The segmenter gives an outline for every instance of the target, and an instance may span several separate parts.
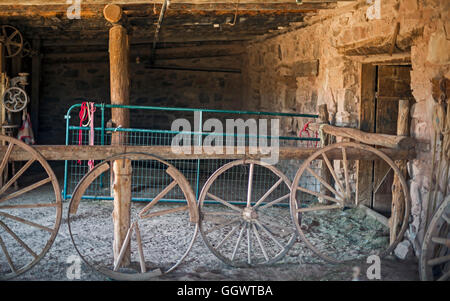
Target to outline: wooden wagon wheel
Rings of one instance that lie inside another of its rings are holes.
[[[1,35],[3,39],[3,43],[5,47],[6,51],[5,57],[10,58],[15,56],[19,54],[22,50],[24,41],[22,35],[19,30],[12,26],[8,25],[2,25],[0,35]]]
[[[195,196],[186,178],[172,165],[152,155],[140,153],[127,153],[112,157],[98,164],[80,180],[73,192],[68,215],[68,223],[71,239],[80,257],[92,268],[109,277],[118,280],[147,280],[158,275],[172,271],[183,261],[192,247],[197,234],[198,211]],[[105,197],[88,196],[88,200],[82,200],[83,196],[88,195],[87,191],[92,188],[98,191],[97,184],[101,176],[106,183],[113,160],[133,160],[139,160],[132,169],[131,182],[132,191],[138,190],[142,182],[148,187],[154,187],[151,202],[132,202],[130,210],[132,219],[118,258],[114,260],[112,244],[113,236],[112,201],[101,201],[101,209],[93,210],[92,206],[100,203],[91,199],[104,200]],[[170,203],[159,201],[167,197],[170,192],[178,194],[178,201]],[[128,247],[131,253],[131,259],[129,266],[123,267],[123,257]],[[152,178],[143,178],[139,175],[144,167],[150,170],[146,175]]]
[[[206,245],[220,260],[229,265],[237,267],[253,266],[274,263],[283,257],[295,242],[297,237],[287,208],[290,191],[290,180],[275,167],[260,161],[250,160],[237,160],[224,165],[214,172],[203,187],[199,199],[199,230]],[[236,173],[241,176],[241,180],[229,182],[227,174]],[[242,193],[238,193],[239,185],[243,188]]]
[[[392,252],[395,247],[401,240],[406,230],[410,211],[410,199],[408,187],[396,164],[382,152],[370,146],[349,142],[343,142],[330,145],[318,151],[305,160],[297,172],[292,184],[290,200],[291,204],[291,213],[299,235],[309,248],[324,260],[334,263],[355,259],[374,254],[382,257]],[[389,230],[386,225],[373,221],[374,229],[369,227],[366,215],[359,209],[355,192],[351,190],[350,173],[351,161],[347,158],[350,153],[355,154],[361,159],[370,156],[387,163],[392,171],[399,177],[401,189],[404,196],[403,215],[395,240],[390,244],[389,237]],[[329,183],[318,174],[320,173],[314,171],[314,165],[321,159],[332,175]],[[302,187],[305,177],[315,178],[317,185],[314,189]],[[327,193],[320,192],[320,184],[327,188]],[[371,243],[376,245],[376,250],[369,247]],[[358,242],[362,243],[357,246]]]
[[[421,280],[428,281],[444,281],[450,279],[450,210],[450,196],[448,196],[439,207],[432,219],[425,234],[422,249],[420,261],[420,274]]]
[[[56,176],[45,159],[35,150],[21,141],[7,136],[0,135],[1,145],[6,145],[6,151],[1,154],[0,174],[6,171],[13,151],[23,151],[29,154],[30,158],[6,183],[2,183],[0,191],[0,279],[9,279],[23,273],[31,268],[44,256],[51,246],[57,234],[60,225],[62,208],[60,189]],[[46,190],[42,190],[46,184],[51,185],[51,199],[45,194]],[[13,190],[11,186],[19,180],[22,187],[17,190]]]

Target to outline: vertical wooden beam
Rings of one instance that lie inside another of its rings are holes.
[[[360,94],[360,104],[359,129],[366,132],[373,133],[375,130],[375,116],[376,70],[376,66],[369,64],[362,64],[361,70],[360,83],[361,87]],[[361,160],[357,160],[357,196],[358,204],[366,205],[367,207],[372,208],[373,182],[373,161]]]
[[[40,48],[41,42],[39,37],[35,37],[32,42],[33,53],[36,53],[32,57],[32,63],[31,86],[31,93],[30,116],[32,127],[33,133],[36,141],[38,141],[39,121],[39,114],[40,92],[41,68],[41,59]]]
[[[323,124],[329,124],[329,115],[326,103],[321,105],[319,105],[319,114],[318,123]],[[326,183],[330,183],[331,184],[333,182],[332,175],[330,171],[327,166],[323,160],[321,160],[321,170],[320,174],[323,179],[324,179]],[[324,185],[321,185],[320,190],[321,194],[328,196],[333,196],[331,191],[327,189]],[[322,147],[324,147],[330,144],[331,135],[323,134],[324,135],[324,139]],[[320,197],[319,198],[319,202],[322,203],[328,203],[328,201]],[[333,160],[332,162],[332,167],[333,165]]]
[[[392,193],[391,216],[389,220],[390,234],[390,243],[393,243],[397,237],[398,227],[402,222],[402,219],[404,215],[404,205],[405,201],[404,194],[401,183],[399,177],[395,174],[392,186]],[[397,131],[397,135],[402,136],[409,136],[409,123],[410,103],[408,98],[399,100],[398,112]],[[407,176],[407,160],[398,160],[394,162],[398,166],[402,176],[406,178]]]
[[[121,25],[116,23],[120,21],[122,15],[122,11],[120,7],[116,5],[107,5],[103,11],[105,19],[113,23],[109,33],[110,86],[110,90],[111,104],[124,105],[129,104],[129,41],[126,29]],[[115,261],[117,261],[128,231],[131,225],[130,219],[131,211],[131,161],[127,159],[113,161],[113,182],[114,204],[113,216],[114,228],[114,237],[113,248]],[[116,108],[112,108],[112,121],[116,127],[129,128],[129,111],[126,109]],[[127,141],[126,133],[118,131],[112,134],[112,145],[125,145]],[[130,245],[128,245],[121,261],[121,266],[127,266],[130,262],[131,250]]]

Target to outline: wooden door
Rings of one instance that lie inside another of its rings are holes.
[[[412,97],[410,86],[410,66],[378,66],[373,69],[366,67],[366,76],[370,73],[369,78],[373,85],[373,76],[375,76],[375,90],[373,93],[369,92],[370,85],[362,86],[362,96],[365,95],[364,102],[361,106],[361,130],[395,135],[397,130],[398,106],[399,99]],[[392,194],[391,190],[394,174],[390,168],[384,161],[378,161],[360,163],[358,167],[358,184],[359,196],[366,205],[381,213],[389,213],[391,209]],[[363,75],[361,78],[363,84],[364,80]]]

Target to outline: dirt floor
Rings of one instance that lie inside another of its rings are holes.
[[[192,280],[265,281],[338,280],[368,280],[366,274],[371,265],[364,261],[352,261],[341,264],[328,264],[314,254],[301,242],[297,241],[281,260],[268,266],[245,268],[239,268],[228,266],[218,259],[205,245],[201,236],[197,235],[192,248],[185,259],[174,271],[151,279],[157,281],[173,280],[180,281]],[[69,279],[77,253],[70,238],[67,220],[68,202],[64,202],[61,226],[53,245],[43,259],[30,270],[13,280],[19,281],[28,280],[40,280],[61,281],[78,280],[85,281],[94,280],[107,281],[111,279],[91,269],[88,265],[81,261],[81,274],[75,279]],[[111,202],[91,202],[81,204],[77,217],[70,221],[75,240],[79,239],[79,249],[93,262],[101,261],[105,258],[111,258],[111,230],[107,224],[110,219]],[[185,252],[194,232],[194,227],[181,218],[180,223],[162,219],[158,220],[152,225],[140,225],[143,235],[145,254],[150,263],[162,262],[162,267],[172,266]],[[401,261],[391,255],[381,260],[381,280],[387,281],[410,280],[418,280],[418,268],[416,259]],[[44,231],[36,231],[25,235],[24,241],[33,248],[39,248],[45,241]],[[46,202],[54,197],[48,184],[33,192],[32,199]],[[37,212],[30,212],[28,218],[36,220],[45,225],[44,216],[37,216]],[[27,253],[18,246],[9,252],[20,257]],[[321,227],[327,223],[326,219],[320,218]],[[5,258],[0,256],[0,263],[5,267]],[[154,234],[150,239],[144,238],[147,233]],[[350,241],[342,244],[348,247],[352,245]],[[146,204],[136,204],[138,210]],[[343,213],[345,220],[349,220],[347,214]],[[313,243],[320,248],[320,243]]]

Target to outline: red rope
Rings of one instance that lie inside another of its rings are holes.
[[[312,122],[310,121],[308,122],[306,122],[303,128],[299,133],[299,137],[302,137],[303,133],[306,133],[307,135],[307,137],[311,138],[311,134],[309,128],[309,124]],[[318,138],[318,133],[317,130],[314,134],[315,138]],[[311,147],[311,144],[309,140],[307,143],[308,148],[310,145]],[[315,148],[317,148],[318,142],[317,140],[315,143]]]
[[[87,120],[88,116],[87,110],[88,111],[87,103],[85,102],[84,101],[81,105],[80,111],[79,114],[80,122],[79,126],[81,127],[83,126],[83,122]],[[82,145],[83,132],[80,128],[79,130],[78,139],[78,144],[81,145]],[[78,160],[77,163],[80,164],[81,164],[81,160]]]

